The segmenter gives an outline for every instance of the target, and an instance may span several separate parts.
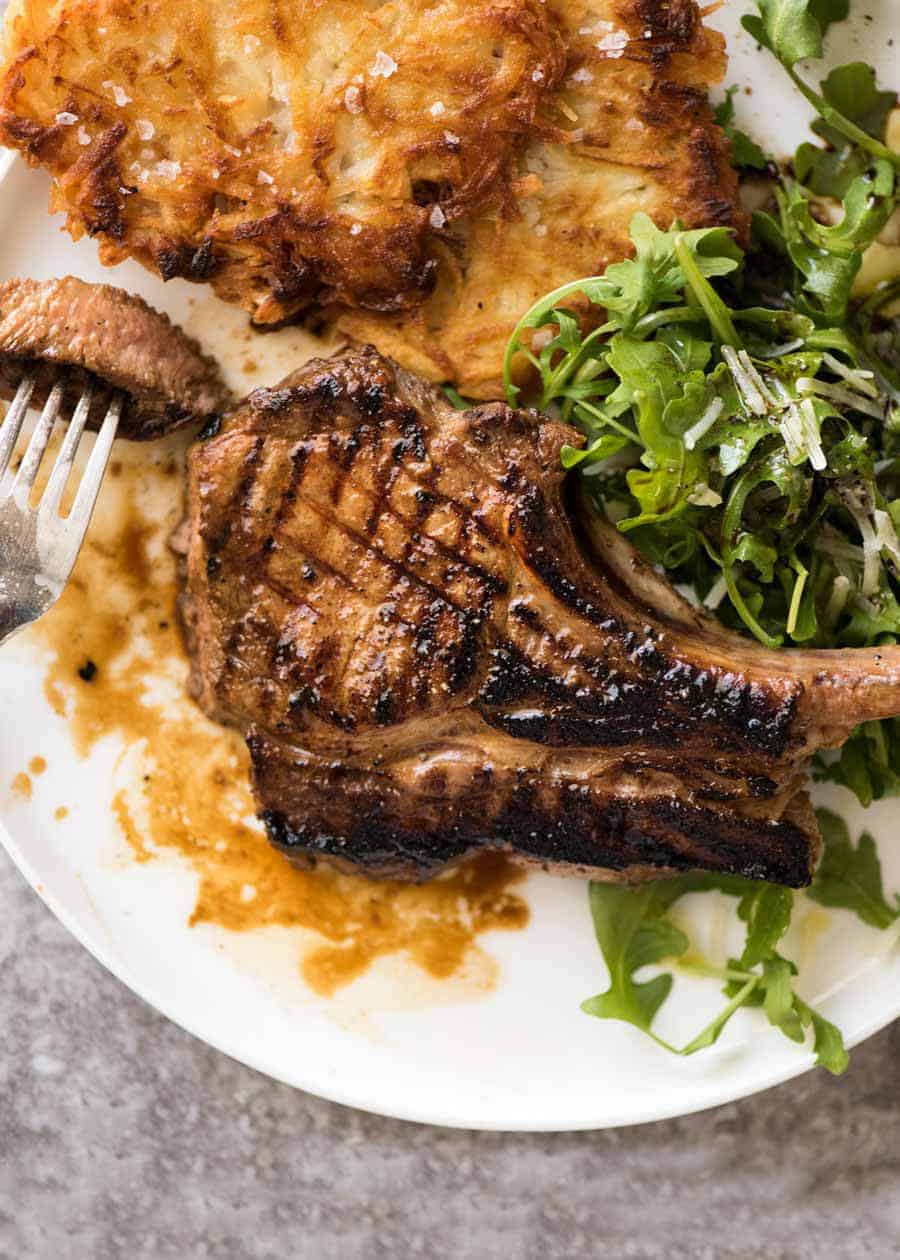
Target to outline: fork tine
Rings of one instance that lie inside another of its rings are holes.
[[[7,469],[24,421],[34,386],[34,376],[26,375],[21,381],[5,418],[0,428],[0,478],[1,480]]]
[[[25,506],[47,446],[64,397],[65,383],[62,379],[54,385],[46,401],[32,435],[10,492],[14,496],[21,506]]]
[[[71,512],[65,521],[67,544],[80,546],[90,521],[99,492],[117,430],[124,399],[122,395],[117,393],[112,398],[83,475]]]
[[[85,428],[89,415],[93,396],[93,386],[88,382],[76,406],[41,500],[39,510],[42,515],[51,516],[57,515],[81,437]]]

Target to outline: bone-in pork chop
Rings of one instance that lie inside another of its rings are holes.
[[[196,692],[204,710],[242,729],[249,744],[259,802],[272,842],[301,861],[320,856],[371,874],[420,879],[478,848],[507,849],[522,860],[604,879],[633,879],[688,867],[733,872],[799,886],[809,881],[820,843],[805,788],[805,768],[816,749],[839,745],[858,721],[900,712],[900,649],[774,653],[763,650],[689,607],[637,557],[623,537],[598,524],[583,538],[564,506],[560,446],[578,436],[557,422],[495,402],[456,412],[433,389],[368,349],[309,364],[277,387],[254,391],[190,456],[186,624],[194,655]]]

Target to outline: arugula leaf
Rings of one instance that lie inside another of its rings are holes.
[[[843,202],[843,216],[835,225],[823,225],[813,217],[808,192],[794,181],[786,181],[777,193],[783,245],[798,273],[806,300],[801,304],[809,314],[837,325],[844,321],[854,282],[862,263],[862,251],[882,230],[893,212],[896,202],[893,171],[885,164],[876,162],[866,174],[854,178],[847,189]]]
[[[821,118],[813,121],[812,130],[827,142],[828,148],[806,143],[800,146],[794,160],[794,172],[798,180],[817,195],[843,199],[853,180],[864,174],[872,162],[871,155],[853,143],[839,130]],[[836,67],[821,84],[822,97],[842,114],[878,141],[883,141],[888,114],[896,103],[896,93],[878,90],[874,69],[865,63],[855,62]]]
[[[897,94],[893,91],[880,91],[877,86],[875,71],[868,63],[854,62],[836,66],[821,84],[822,96],[846,117],[858,125],[870,135],[879,140],[883,139],[888,115],[897,103]],[[825,120],[815,120],[811,126],[814,131],[835,143],[841,143],[841,138],[830,131]]]
[[[828,780],[845,786],[855,794],[864,808],[883,797],[900,794],[900,720],[895,718],[861,725],[845,743],[836,760],[826,761],[821,755],[814,767],[814,778],[818,781]]]
[[[840,1030],[801,998],[794,989],[797,967],[777,951],[790,923],[795,898],[790,889],[733,876],[696,872],[635,887],[592,883],[588,889],[595,934],[610,976],[609,988],[581,1004],[584,1012],[602,1019],[618,1019],[632,1024],[670,1051],[687,1057],[715,1043],[735,1013],[743,1007],[759,1007],[770,1024],[799,1045],[811,1029],[817,1063],[833,1074],[841,1074],[849,1063]],[[742,955],[721,967],[684,963],[686,968],[723,979],[726,1004],[714,1019],[679,1050],[653,1033],[653,1021],[672,989],[673,977],[669,971],[639,982],[634,976],[642,967],[685,956],[690,944],[684,932],[667,916],[670,909],[684,894],[714,890],[738,899],[737,913],[747,930]],[[900,918],[900,895],[892,906],[884,896],[880,863],[872,837],[864,833],[855,847],[842,820],[828,810],[816,812],[825,842],[822,862],[807,896],[822,905],[849,909],[873,927],[884,929]]]
[[[747,1003],[751,995],[757,987],[759,982],[757,977],[750,976],[741,983],[736,984],[734,995],[720,1013],[698,1034],[677,1053],[686,1056],[691,1055],[714,1044],[734,1014]]]
[[[610,986],[606,991],[583,1002],[582,1011],[600,1018],[624,1020],[648,1034],[657,1012],[669,994],[673,981],[671,974],[663,974],[640,984],[633,979],[634,973],[641,967],[683,954],[688,947],[688,939],[665,915],[673,890],[666,880],[636,888],[593,882],[589,885],[590,903],[596,937],[610,974]]]
[[[798,1000],[793,989],[793,980],[797,970],[792,962],[774,954],[763,962],[764,993],[763,1008],[769,1023],[780,1030],[791,1040],[802,1044],[804,1038],[804,1025],[796,1005]]]
[[[745,15],[742,20],[743,26],[759,43],[774,53],[787,68],[792,68],[798,61],[823,56],[823,32],[831,22],[840,19],[834,14],[842,6],[834,0],[830,4],[825,0],[756,0],[759,15]]]
[[[793,907],[793,895],[789,889],[776,885],[759,882],[751,885],[741,898],[738,908],[739,918],[747,924],[747,939],[739,963],[742,969],[749,970],[773,956],[773,952],[789,926]]]
[[[731,142],[731,163],[737,169],[749,169],[764,170],[768,167],[768,161],[761,147],[744,132],[735,125],[735,108],[733,99],[738,90],[737,86],[732,86],[727,89],[725,99],[714,109],[714,119]]]
[[[729,558],[732,564],[739,562],[744,565],[752,566],[761,580],[766,583],[772,582],[779,553],[775,547],[767,543],[759,536],[749,533],[741,533],[734,546],[729,551]]]
[[[850,6],[850,0],[811,0],[810,11],[822,30],[823,36],[827,33],[830,25],[844,20],[849,16]]]
[[[678,226],[667,232],[661,231],[645,213],[637,212],[630,223],[630,234],[635,247],[635,258],[607,267],[606,278],[615,285],[616,291],[608,296],[605,303],[614,322],[627,331],[633,329],[640,319],[656,307],[678,301],[685,287],[684,258],[688,258],[703,277],[725,276],[736,270],[743,256],[726,228],[708,228],[683,231]]]
[[[874,138],[823,94],[816,91],[797,74],[796,67],[800,61],[822,58],[824,37],[832,23],[843,20],[849,12],[847,0],[754,0],[759,13],[744,15],[742,25],[761,45],[773,53],[783,65],[795,86],[816,110],[823,123],[836,130],[847,140],[873,155],[889,161],[900,171],[900,155],[894,154],[880,141]]]
[[[519,355],[529,361],[545,379],[541,405],[546,406],[552,396],[566,391],[585,364],[588,350],[599,335],[618,330],[636,331],[645,318],[652,315],[652,323],[642,333],[670,320],[691,313],[683,304],[659,320],[656,308],[674,305],[681,298],[686,282],[676,250],[678,241],[702,277],[726,276],[737,269],[744,255],[725,228],[707,228],[684,231],[676,224],[668,233],[658,229],[648,215],[638,211],[631,220],[630,233],[635,249],[634,258],[610,265],[603,276],[588,277],[560,286],[533,305],[519,321],[507,346],[504,362],[505,393],[510,405],[515,405],[522,388],[514,381],[514,369]],[[577,316],[562,305],[567,300],[592,303],[607,310],[608,321],[583,340]],[[555,326],[557,333],[536,357],[525,335],[529,330]],[[562,362],[549,367],[559,356],[562,351]]]
[[[884,897],[881,868],[874,840],[868,833],[863,833],[854,848],[846,825],[841,818],[828,810],[820,809],[816,814],[824,841],[823,855],[807,896],[823,906],[849,909],[870,926],[881,929],[889,927],[900,915],[900,897],[896,897],[893,907]]]
[[[565,445],[561,451],[561,462],[564,468],[568,470],[576,467],[580,464],[586,462],[594,462],[608,458],[620,452],[627,443],[627,439],[617,434],[604,433],[590,444],[581,448]]]
[[[731,347],[742,347],[742,342],[733,322],[729,308],[709,282],[698,258],[693,255],[684,233],[676,235],[674,248],[683,276],[683,286],[708,320],[710,327],[719,343]]]
[[[463,411],[469,409],[472,405],[471,401],[466,399],[450,384],[443,384],[442,389],[444,394],[447,399],[455,409]]]
[[[649,883],[638,888],[596,883],[589,885],[589,900],[596,937],[609,973],[609,988],[581,1004],[584,1012],[598,1018],[623,1020],[649,1035],[663,1048],[686,1057],[714,1044],[736,1012],[744,1007],[761,1007],[769,1023],[795,1042],[803,1043],[807,1029],[812,1028],[817,1062],[835,1074],[846,1070],[847,1056],[839,1030],[799,998],[792,985],[797,972],[794,964],[777,953],[777,946],[789,926],[794,894],[788,889],[731,876],[700,872]],[[671,958],[682,958],[690,944],[683,931],[667,916],[672,905],[684,894],[714,890],[739,898],[737,915],[748,926],[742,956],[721,969],[694,964],[690,968],[723,979],[726,1004],[713,1020],[680,1049],[673,1046],[653,1032],[653,1021],[672,989],[673,977],[669,971],[639,982],[635,977],[640,968]]]
[[[834,1075],[841,1075],[849,1065],[849,1056],[844,1045],[840,1030],[823,1016],[795,995],[794,1006],[805,1028],[812,1026],[814,1035],[814,1048],[817,1064]]]

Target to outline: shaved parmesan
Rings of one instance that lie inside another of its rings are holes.
[[[703,606],[711,610],[715,610],[721,603],[727,593],[727,583],[724,575],[720,575],[703,599]]]
[[[698,421],[684,433],[684,445],[687,450],[693,450],[698,442],[716,422],[724,408],[724,399],[716,397],[709,404]]]

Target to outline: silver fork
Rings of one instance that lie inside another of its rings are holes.
[[[120,417],[124,397],[114,393],[83,474],[69,515],[60,516],[62,497],[89,416],[93,392],[89,383],[78,400],[46,486],[38,503],[33,508],[29,503],[37,474],[65,397],[66,381],[62,375],[50,390],[17,472],[8,469],[28,410],[35,385],[34,374],[24,375],[0,428],[0,644],[47,612],[60,596],[77,558],[99,494]]]

